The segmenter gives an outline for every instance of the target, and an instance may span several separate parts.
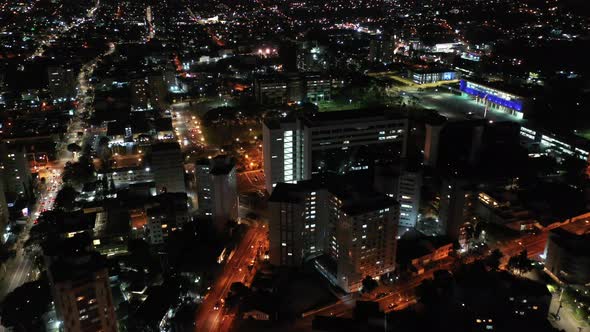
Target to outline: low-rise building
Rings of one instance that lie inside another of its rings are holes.
[[[408,73],[411,80],[417,84],[422,84],[435,83],[443,81],[452,81],[457,79],[458,77],[456,72],[452,70],[448,69],[411,69]]]
[[[445,260],[452,254],[454,245],[450,239],[444,236],[425,236],[416,231],[412,231],[405,234],[398,240],[397,261],[401,269],[405,270],[413,274],[422,274],[431,267],[440,262]]]

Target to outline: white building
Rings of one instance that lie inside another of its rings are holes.
[[[270,239],[270,259],[273,264],[285,266],[299,266],[306,260],[315,258],[315,267],[331,282],[348,292],[358,291],[361,287],[363,278],[367,276],[374,278],[395,271],[396,242],[399,214],[399,205],[394,199],[373,190],[370,182],[363,177],[355,179],[348,176],[337,176],[333,178],[303,181],[296,184],[278,183],[269,200],[271,216],[269,225]]]
[[[327,171],[342,173],[352,170],[367,168],[374,159],[364,157],[370,154],[379,154],[400,157],[405,156],[407,128],[407,119],[392,114],[388,114],[386,110],[357,110],[353,111],[330,112],[296,116],[290,115],[281,120],[268,120],[263,125],[263,144],[264,166],[267,192],[272,192],[272,188],[279,182],[293,183],[300,180],[310,179],[312,174]]]
[[[221,155],[211,159],[199,160],[196,165],[197,189],[199,211],[200,215],[211,216],[215,226],[219,231],[223,231],[228,221],[238,219],[238,203],[237,180],[236,169],[234,160],[228,156]]]

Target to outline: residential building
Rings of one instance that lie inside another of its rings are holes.
[[[58,319],[62,322],[64,331],[69,332],[94,332],[98,331],[111,332],[118,331],[117,322],[109,280],[106,258],[96,252],[89,251],[79,246],[69,248],[69,240],[59,250],[55,249],[50,253],[51,257],[46,259],[49,263],[48,270],[49,279]]]
[[[131,95],[131,104],[134,109],[141,110],[147,110],[149,103],[148,89],[148,85],[145,78],[141,78],[137,79],[132,79],[129,84]]]
[[[400,203],[400,213],[398,237],[416,226],[420,204],[420,198],[422,183],[422,173],[420,169],[417,165],[411,165],[407,160],[374,166],[374,184],[375,190],[395,199]]]
[[[475,207],[475,202],[477,198],[477,191],[470,180],[459,175],[451,175],[443,178],[440,192],[439,217],[440,232],[454,241],[459,241],[460,244],[463,244],[465,240],[465,224],[471,221]]]
[[[73,100],[76,96],[76,74],[72,68],[65,68],[61,66],[56,66],[54,67],[49,67],[47,71],[49,86],[49,90],[54,103],[65,102]]]
[[[380,35],[370,41],[369,48],[369,61],[375,63],[385,63],[385,64],[393,62],[394,56],[395,56],[396,46],[393,36],[388,36]]]
[[[0,177],[0,234],[3,234],[6,226],[8,225],[10,214],[8,208],[8,204],[7,204],[4,181],[3,177]]]
[[[399,217],[399,204],[393,199],[372,189],[371,181],[367,181],[366,174],[351,174],[351,175],[317,178],[296,183],[278,183],[269,200],[271,218],[269,226],[270,238],[270,259],[273,264],[284,266],[299,266],[306,260],[314,258],[316,267],[330,282],[348,292],[358,291],[361,287],[361,280],[367,276],[376,277],[395,271],[396,240]]]
[[[28,199],[33,198],[32,177],[28,161],[24,147],[5,143],[0,143],[0,169],[4,182],[4,188],[5,192],[9,192],[21,197]]]
[[[270,262],[278,266],[300,266],[306,258],[316,256],[324,251],[324,240],[326,232],[326,222],[328,214],[327,205],[329,193],[318,181],[307,180],[294,184],[280,183],[269,199],[270,221],[269,227],[270,249]]]
[[[197,193],[199,208],[199,213],[206,216],[211,216],[217,229],[220,231],[224,230],[228,221],[238,219],[238,203],[237,180],[235,161],[231,157],[224,155],[220,155],[214,158],[201,160],[196,163],[197,189]]]
[[[183,227],[190,220],[187,203],[188,202],[187,193],[164,193],[154,197],[154,201],[146,207],[146,214],[147,218],[146,229],[146,237],[150,245],[159,245],[163,244],[169,233]]]

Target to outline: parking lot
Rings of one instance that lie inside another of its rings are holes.
[[[416,104],[422,107],[436,110],[442,115],[446,117],[450,120],[479,119],[485,118],[494,121],[511,121],[518,122],[522,124],[525,120],[520,120],[508,114],[489,108],[486,114],[484,105],[477,103],[472,97],[458,95],[445,90],[445,87],[440,89],[421,92],[406,92],[407,95],[414,97]]]

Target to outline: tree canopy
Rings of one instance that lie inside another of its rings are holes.
[[[366,293],[370,293],[374,291],[378,286],[378,282],[375,280],[370,276],[366,276],[362,281],[362,292]]]
[[[14,329],[16,331],[44,331],[44,321],[42,316],[49,310],[49,306],[51,302],[51,294],[47,280],[44,278],[36,281],[26,283],[15,289],[12,293],[8,294],[2,303],[1,314],[1,321],[3,326]]]
[[[531,271],[533,268],[532,261],[528,257],[527,249],[521,251],[518,255],[510,257],[507,267],[512,271],[520,275],[524,274]]]

